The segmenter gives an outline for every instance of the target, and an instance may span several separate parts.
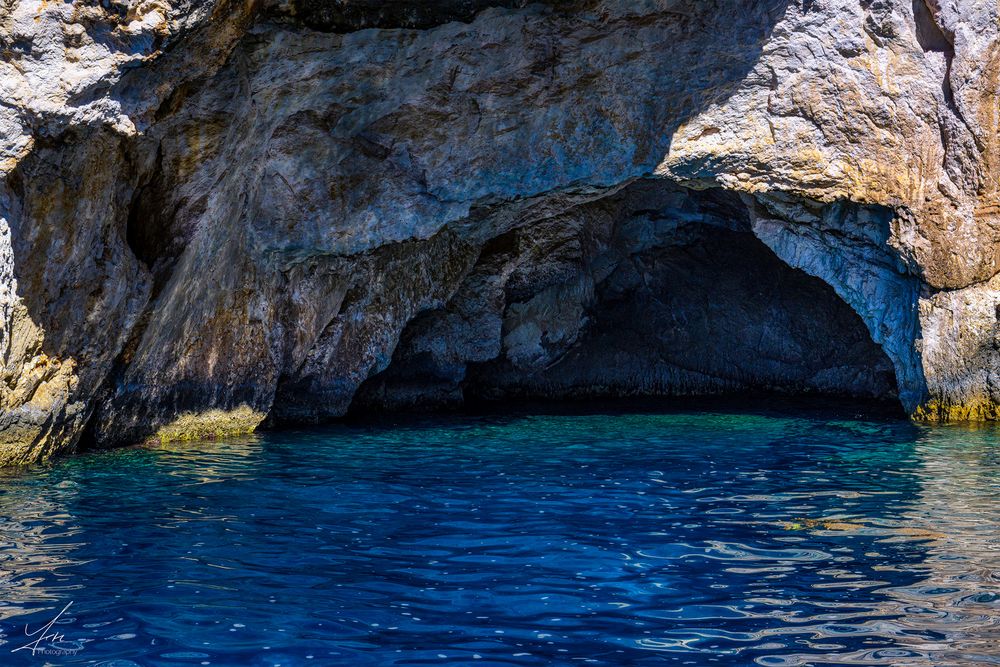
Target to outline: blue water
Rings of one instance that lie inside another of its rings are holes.
[[[32,469],[0,473],[0,665],[574,665],[578,664],[801,665],[1000,665],[1000,433],[992,429],[920,428],[904,422],[844,421],[826,416],[704,413],[452,418],[382,427],[348,426],[212,442],[91,454]],[[48,653],[15,650],[34,640],[26,635],[52,619],[70,603],[51,630],[63,636],[34,645]]]

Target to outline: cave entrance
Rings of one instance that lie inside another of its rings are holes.
[[[510,232],[487,243],[474,270],[445,307],[421,314],[407,326],[388,369],[369,379],[356,394],[355,409],[367,410],[515,399],[556,399],[769,394],[831,396],[892,402],[898,396],[893,365],[860,318],[826,283],[786,264],[752,233],[747,208],[737,195],[720,190],[695,191],[658,181],[641,181],[612,196]]]

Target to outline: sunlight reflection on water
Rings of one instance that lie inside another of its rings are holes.
[[[352,426],[92,454],[46,466],[0,474],[0,664],[38,664],[38,657],[9,651],[25,643],[24,624],[43,625],[72,600],[59,631],[83,648],[58,665],[129,659],[143,665],[500,663],[507,664],[745,664],[1000,665],[1000,476],[1000,433],[992,428],[924,428],[901,422],[842,421],[814,415],[683,413],[430,419],[389,428]]]

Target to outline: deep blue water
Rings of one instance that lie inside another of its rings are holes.
[[[442,418],[387,427],[348,426],[213,442],[95,453],[28,470],[0,472],[0,665],[82,664],[125,665],[537,665],[560,664],[821,665],[1000,665],[1000,433],[993,429],[923,428],[899,421],[848,421],[816,416],[710,413]],[[56,626],[63,655],[14,651],[34,639],[27,636],[69,604]]]

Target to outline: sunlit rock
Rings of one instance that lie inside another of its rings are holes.
[[[178,433],[245,431],[261,422],[322,421],[362,408],[460,404],[471,398],[662,395],[765,391],[832,394],[896,400],[911,414],[929,419],[993,419],[1000,403],[997,317],[1000,223],[997,7],[995,3],[809,0],[712,1],[658,0],[343,2],[213,0],[52,4],[40,0],[0,4],[0,354],[0,462],[31,462],[87,443],[108,447]]]

